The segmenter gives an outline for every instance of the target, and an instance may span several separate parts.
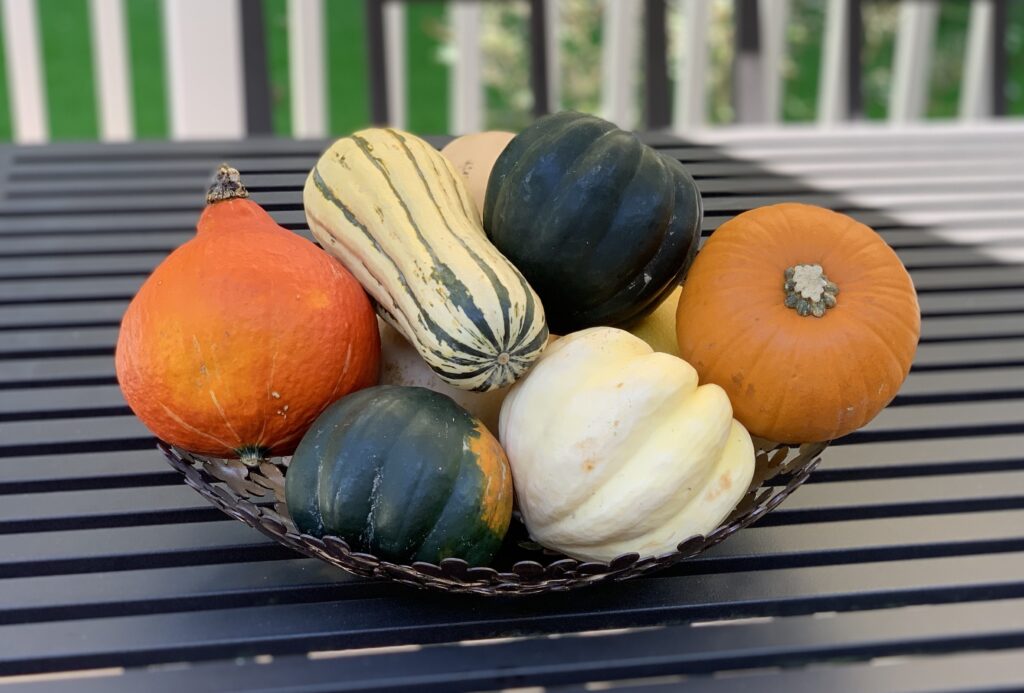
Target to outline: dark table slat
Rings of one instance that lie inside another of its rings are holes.
[[[130,171],[136,175],[158,175],[168,167],[187,167],[202,176],[226,158],[241,171],[289,168],[299,166],[299,171],[307,171],[330,140],[297,143],[260,141],[232,143],[221,142],[202,148],[189,144],[175,151],[145,148],[137,143],[118,151],[108,147],[101,152],[87,146],[75,151],[56,148],[35,154],[14,151],[13,158],[19,178],[47,173],[56,168],[66,175],[98,175],[115,171]],[[769,155],[773,161],[785,162],[816,161],[828,156],[845,162],[867,161],[877,166],[892,161],[975,159],[998,160],[1008,158],[1023,149],[1018,137],[995,137],[958,140],[947,135],[941,147],[928,142],[903,141],[893,138],[855,145],[825,142],[806,142],[799,146],[787,146],[780,143],[754,144],[735,143],[731,146],[685,142],[670,136],[656,143],[657,149],[682,161],[711,161],[734,157],[747,158],[750,154]],[[432,137],[427,139],[438,144],[449,138]],[[645,133],[644,139],[653,143],[655,135]],[[153,160],[159,160],[164,166],[156,167]]]
[[[883,654],[934,655],[998,643],[1001,648],[1020,647],[1020,627],[1011,620],[1021,607],[1017,600],[982,606],[943,606],[932,612],[921,609],[895,609],[862,614],[840,614],[830,619],[799,617],[754,623],[742,622],[709,629],[692,626],[560,638],[556,640],[497,642],[465,649],[465,645],[445,645],[395,652],[367,650],[342,657],[285,657],[256,665],[218,664],[104,677],[82,681],[79,689],[60,681],[27,687],[33,691],[127,691],[144,689],[153,693],[218,690],[216,682],[230,681],[242,690],[289,691],[301,680],[304,691],[375,690],[465,691],[498,688],[553,686],[594,681],[611,685],[573,687],[577,691],[605,690],[673,691],[681,688],[699,693],[750,691],[798,693],[828,691],[920,692],[922,684],[935,691],[1010,690],[1019,682],[1019,660],[1024,650],[913,659],[878,667],[864,661]],[[705,675],[720,670],[733,670],[737,676],[712,678]],[[805,667],[834,659],[846,661],[834,667]],[[780,662],[806,665],[801,669],[779,670]],[[961,633],[947,627],[950,621],[963,621]],[[628,679],[624,688],[610,682]]]
[[[187,526],[132,527],[54,532],[41,545],[26,535],[0,535],[4,558],[0,563],[0,577],[6,578],[0,600],[0,622],[11,623],[150,613],[158,609],[166,612],[225,607],[224,598],[234,598],[237,604],[275,603],[284,601],[312,601],[324,598],[323,585],[346,577],[344,572],[324,568],[303,588],[309,594],[299,594],[298,584],[280,589],[244,581],[243,573],[253,570],[248,565],[233,569],[228,566],[272,559],[294,559],[296,555],[235,521],[205,523],[199,535]],[[896,536],[888,519],[838,521],[825,524],[754,528],[687,564],[663,574],[678,576],[848,564],[870,561],[903,561],[911,559],[976,555],[1024,550],[1024,539],[1016,529],[1024,518],[1024,510],[907,518],[901,521],[901,532]],[[188,568],[223,563],[217,579],[204,580],[202,571],[191,578]],[[285,594],[295,590],[294,600]],[[177,584],[169,586],[176,574]],[[340,593],[326,598],[341,598]]]
[[[114,384],[113,347],[90,346],[71,353],[57,351],[52,354],[41,353],[42,358],[26,358],[27,354],[14,358],[0,359],[0,387],[6,390],[32,387],[68,385],[63,381],[77,379],[107,379],[96,384]],[[993,367],[1014,367],[1024,364],[1024,338],[1012,337],[998,337],[965,345],[957,341],[947,342],[940,341],[923,343],[919,347],[912,372],[957,371]],[[76,316],[70,310],[58,316],[74,326],[80,324],[73,321]],[[117,326],[119,317],[108,322],[100,321],[104,325]],[[61,320],[52,317],[44,325],[60,324]],[[38,329],[34,324],[25,326]],[[0,316],[5,311],[0,307]]]
[[[1024,432],[1006,435],[946,437],[927,440],[909,439],[830,447],[823,455],[823,463],[815,473],[814,479],[829,480],[840,480],[862,478],[883,478],[919,474],[949,474],[960,470],[966,473],[985,470],[1022,469],[1024,464]]]
[[[0,258],[0,280],[15,283],[19,280],[29,280],[47,278],[59,279],[66,275],[73,277],[136,274],[141,276],[147,274],[167,256],[164,252],[148,253],[97,255],[69,255],[54,257]],[[1024,289],[1024,267],[996,264],[986,267],[961,269],[947,267],[911,269],[911,274],[918,292],[949,292],[964,289],[998,289],[1004,287]]]
[[[811,482],[859,480],[1003,471],[1024,469],[1024,456],[1020,452],[1024,437],[1023,433],[986,435],[950,436],[926,440],[874,442],[831,447],[825,454],[823,464],[812,477]],[[181,484],[180,479],[166,464],[161,454],[147,446],[136,450],[100,452],[75,452],[60,449],[48,454],[10,458],[0,461],[0,494],[44,493],[77,490]]]
[[[117,339],[117,327],[95,327],[71,329],[26,329],[6,332],[0,347],[0,358],[24,357],[36,353],[64,352],[75,349],[112,349]],[[1019,314],[1002,314],[962,317],[925,319],[922,325],[922,340],[928,343],[962,341],[975,341],[1024,335],[1024,306]]]
[[[1018,120],[1007,119],[979,123],[967,129],[960,123],[939,123],[933,122],[912,127],[893,128],[888,123],[860,124],[856,127],[820,129],[815,128],[790,130],[767,128],[745,131],[710,131],[702,134],[698,141],[710,144],[720,143],[724,146],[772,149],[790,149],[794,148],[825,149],[869,147],[921,147],[954,146],[969,147],[977,143],[999,143],[1024,137],[1024,130]]]
[[[819,693],[823,691],[870,691],[874,693],[919,693],[926,690],[932,693],[1008,693],[1020,690],[1020,661],[1024,656],[1024,649],[1002,650],[986,653],[972,651],[968,645],[966,654],[883,657],[853,664],[836,663],[799,669],[784,669],[776,664],[757,671],[735,671],[730,675],[715,676],[669,677],[640,680],[632,679],[620,686],[613,683],[610,689],[618,693],[669,693],[679,690],[680,685],[695,693]],[[590,684],[548,688],[555,693],[579,693],[595,690]],[[325,684],[324,690],[329,690],[330,684]],[[997,641],[996,646],[1005,647]]]
[[[975,370],[913,372],[903,386],[893,405],[898,406],[927,403],[933,398],[946,397],[949,401],[1001,399],[1024,388],[1024,366]],[[0,404],[0,421],[45,418],[75,418],[88,415],[89,409],[127,406],[116,384],[70,387],[35,387],[8,389]],[[90,330],[57,330],[9,333],[10,345],[23,350],[35,342],[20,343],[21,335],[35,336],[41,333],[46,335],[47,344],[57,349],[109,347],[117,328],[94,328]],[[59,416],[61,411],[70,413],[66,416]]]
[[[917,477],[839,481],[808,484],[774,512],[761,521],[762,526],[850,519],[1024,508],[1024,470],[1014,469],[957,476],[928,475]],[[104,488],[7,496],[0,506],[0,534],[65,530],[74,527],[119,527],[144,523],[187,522],[207,522],[222,517],[206,501],[182,484],[147,488],[144,492],[136,488]]]
[[[102,378],[106,380],[103,384],[112,384],[114,375],[113,350],[107,347],[97,356],[74,356],[55,358],[0,360],[0,383],[16,383],[35,386],[46,383],[85,378],[91,379]],[[8,385],[5,389],[18,389]]]
[[[181,476],[168,466],[162,454],[154,448],[140,450],[97,452],[80,452],[58,451],[52,454],[9,458],[0,462],[0,496],[14,494],[46,493],[93,489],[135,487],[172,486],[181,484]]]
[[[382,620],[380,599],[256,607],[174,614],[161,614],[0,627],[0,640],[12,643],[0,652],[0,673],[15,673],[62,668],[124,665],[260,654],[271,651],[281,654],[321,649],[436,642],[503,636],[510,632],[535,633],[666,624],[711,617],[775,616],[912,604],[961,602],[1024,597],[1024,585],[1018,577],[1024,566],[1024,553],[780,570],[709,576],[657,577],[569,594],[541,596],[527,600],[489,601],[485,609],[477,600],[424,593],[413,600],[389,600],[387,620]],[[959,632],[968,632],[965,624],[956,624]]]
[[[85,243],[80,251],[31,254],[20,256],[16,254],[0,255],[0,264],[9,272],[0,283],[0,304],[53,300],[80,301],[91,296],[129,299],[141,284],[146,274],[169,254],[173,247],[125,249],[115,252],[93,251]],[[901,257],[922,290],[957,288],[957,282],[971,281],[977,282],[980,275],[992,272],[1009,277],[1018,277],[1017,269],[995,258],[987,246],[948,246],[902,250]],[[43,236],[39,239],[57,248],[68,245],[66,241]],[[934,278],[943,274],[952,278],[949,283],[936,283]],[[67,274],[56,281],[51,272],[64,269]],[[103,275],[107,269],[115,276]],[[37,275],[48,279],[34,279]],[[181,240],[192,238],[191,234]],[[132,276],[118,276],[127,273]]]
[[[100,350],[112,354],[117,340],[118,327],[110,327],[31,329],[4,332],[0,349],[0,359],[27,358],[50,355],[56,353],[68,354],[85,352],[96,353]],[[0,402],[0,411],[4,410],[6,402]],[[8,396],[13,399],[13,394]]]
[[[202,188],[190,193],[144,193],[115,197],[100,196],[32,198],[8,199],[0,209],[0,218],[10,224],[18,220],[30,221],[35,218],[59,218],[66,215],[75,217],[101,214],[115,216],[149,213],[193,212],[197,217],[204,204]],[[859,205],[840,193],[811,191],[806,188],[784,191],[784,195],[768,192],[751,195],[709,195],[704,200],[704,210],[713,215],[724,212],[734,214],[756,206],[788,201],[822,205],[840,209],[857,209]],[[918,193],[919,200],[909,195],[902,196],[897,207],[906,210],[925,209],[932,211],[975,209],[998,209],[1019,210],[1021,205],[1015,190],[995,190],[984,192],[962,191],[946,193]],[[277,212],[302,211],[300,189],[253,193],[252,199],[268,210]]]
[[[0,258],[60,257],[82,255],[135,255],[159,252],[167,254],[196,235],[193,229],[147,231],[137,234],[112,233],[44,234],[20,236],[0,235]],[[911,268],[972,266],[982,264],[990,266],[1006,265],[996,257],[979,251],[991,250],[996,243],[983,232],[978,242],[970,243],[962,237],[955,246],[926,229],[909,229],[898,227],[876,229],[891,246],[898,250],[905,265]],[[1002,240],[1003,247],[1012,248],[1024,245],[1024,230]],[[307,229],[297,229],[296,233],[312,241],[312,236]]]
[[[749,194],[781,193],[796,194],[831,188],[851,193],[881,193],[932,194],[945,191],[960,194],[971,192],[980,194],[1013,193],[1019,188],[1021,177],[1017,159],[1001,161],[975,158],[955,161],[956,175],[950,174],[950,169],[929,161],[850,162],[821,159],[803,163],[762,165],[749,162],[724,160],[714,163],[689,162],[686,167],[698,180],[699,187],[708,198]],[[150,171],[102,171],[68,177],[64,167],[51,167],[25,179],[13,178],[6,187],[9,199],[23,201],[58,196],[70,199],[120,198],[140,194],[167,193],[178,196],[198,196],[213,167],[193,166],[185,170],[165,169],[155,178]],[[264,193],[302,190],[311,160],[286,172],[264,172],[258,169],[242,169],[247,186],[259,200]],[[812,176],[806,181],[792,175],[780,175],[771,168]]]
[[[879,175],[869,176],[855,168],[846,174],[842,172],[819,176],[808,182],[788,177],[768,177],[764,169],[749,163],[750,175],[736,176],[731,180],[716,178],[699,180],[698,184],[704,196],[808,192],[826,182],[833,186],[835,179],[843,181],[843,190],[852,193],[936,193],[946,191],[960,194],[970,192],[987,194],[995,192],[1015,193],[1024,179],[1012,163],[996,161],[988,171],[954,175],[934,167],[913,176],[897,176],[879,184]],[[113,198],[142,194],[196,195],[200,193],[204,172],[191,171],[166,171],[160,178],[138,177],[122,174],[96,175],[46,180],[41,176],[23,180],[10,180],[6,188],[8,199],[25,200],[59,196],[66,199]],[[258,199],[260,194],[284,191],[302,191],[308,172],[276,173],[249,172],[242,170],[246,188]],[[886,166],[887,175],[894,172]]]
[[[930,369],[940,369],[950,371],[955,371],[961,368],[970,368],[976,365],[993,364],[1019,365],[1024,362],[1024,340],[1013,338],[1000,338],[973,343],[969,347],[958,343],[928,343],[920,345],[912,369],[922,371]]]
[[[930,428],[955,428],[959,426],[970,427],[986,424],[996,425],[1013,424],[1021,421],[1020,408],[1024,402],[1024,394],[1010,400],[982,401],[935,404],[926,403],[887,408],[861,430],[865,433]],[[21,421],[0,421],[0,457],[11,455],[2,452],[5,447],[51,441],[55,442],[101,440],[122,437],[130,438],[146,434],[142,424],[132,415],[91,417]]]
[[[50,216],[34,215],[0,218],[0,236],[35,236],[41,234],[121,233],[134,234],[151,230],[168,231],[181,231],[193,229],[197,220],[200,207],[198,201],[185,208],[170,211],[144,210],[133,212],[122,211],[116,214],[97,212]],[[930,225],[947,226],[952,225],[959,230],[1019,227],[1022,215],[1019,209],[993,210],[960,209],[955,205],[932,212],[918,212],[914,224],[926,227]],[[865,209],[863,205],[850,204],[838,198],[835,207],[874,228],[891,226],[896,223],[891,214]],[[272,216],[279,224],[292,229],[306,228],[306,220],[298,204],[294,202],[293,209],[272,211]],[[701,225],[706,234],[746,208],[738,207],[707,213]],[[759,204],[769,204],[771,199],[762,199]]]

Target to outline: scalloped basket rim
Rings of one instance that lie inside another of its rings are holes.
[[[635,552],[621,555],[608,562],[582,561],[545,549],[530,559],[519,560],[509,566],[471,566],[457,557],[442,560],[439,565],[423,562],[400,564],[387,561],[368,553],[353,551],[344,539],[330,535],[318,537],[298,532],[287,513],[282,487],[288,462],[268,460],[250,467],[239,461],[201,457],[160,441],[157,445],[171,466],[183,475],[185,483],[229,516],[262,532],[278,543],[362,577],[373,577],[441,591],[489,596],[510,596],[557,592],[606,581],[627,579],[665,568],[695,556],[722,541],[774,509],[810,476],[830,442],[758,448],[754,482],[735,510],[718,527],[706,535],[694,535],[680,542],[675,551],[641,559]],[[763,483],[781,473],[790,475],[785,485],[767,486]],[[272,508],[265,498],[272,493],[276,501]]]

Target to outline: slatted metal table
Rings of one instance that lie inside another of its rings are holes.
[[[198,144],[68,145],[0,149],[0,682],[56,691],[357,690],[478,690],[539,686],[583,690],[670,690],[685,678],[690,691],[914,691],[1007,690],[1024,685],[1024,196],[1024,124],[979,127],[829,132],[723,132],[688,142],[653,134],[648,141],[684,161],[698,179],[706,200],[706,234],[737,212],[776,200],[803,200],[847,211],[877,228],[902,256],[918,287],[924,317],[922,342],[913,372],[894,404],[865,429],[837,442],[809,483],[766,519],[696,560],[642,580],[553,596],[506,601],[439,595],[358,579],[289,552],[211,508],[172,473],[118,394],[112,358],[119,317],[151,267],[191,235],[212,166],[225,159],[242,169],[256,199],[287,227],[306,234],[299,193],[307,171],[324,143],[272,141]]]

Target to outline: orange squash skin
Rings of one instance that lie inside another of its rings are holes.
[[[220,457],[290,455],[310,424],[327,406],[345,394],[377,383],[381,347],[375,314],[360,284],[335,260],[304,239],[278,226],[259,205],[240,197],[207,205],[197,225],[198,235],[174,251],[145,282],[124,315],[115,355],[117,377],[128,404],[148,428],[162,440],[201,454]]]
[[[677,308],[677,330],[681,356],[695,367],[703,382],[717,383],[728,392],[737,419],[754,435],[778,442],[812,442],[836,439],[868,423],[893,399],[909,372],[920,336],[920,309],[911,279],[895,252],[872,229],[844,215],[814,206],[787,203],[756,209],[737,216],[717,229],[702,249],[687,276]],[[830,281],[839,287],[836,304],[821,317],[803,315],[785,305],[784,270],[798,264],[819,264]]]

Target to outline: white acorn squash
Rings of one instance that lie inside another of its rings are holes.
[[[686,538],[714,530],[745,495],[754,473],[755,452],[748,432],[732,418],[732,408],[722,388],[711,384],[698,387],[697,372],[682,359],[653,351],[644,341],[620,329],[596,327],[562,337],[549,348],[526,377],[513,386],[502,407],[499,426],[501,440],[511,463],[519,507],[531,535],[538,543],[579,559],[606,561],[624,553],[637,552],[643,557],[670,552]]]

